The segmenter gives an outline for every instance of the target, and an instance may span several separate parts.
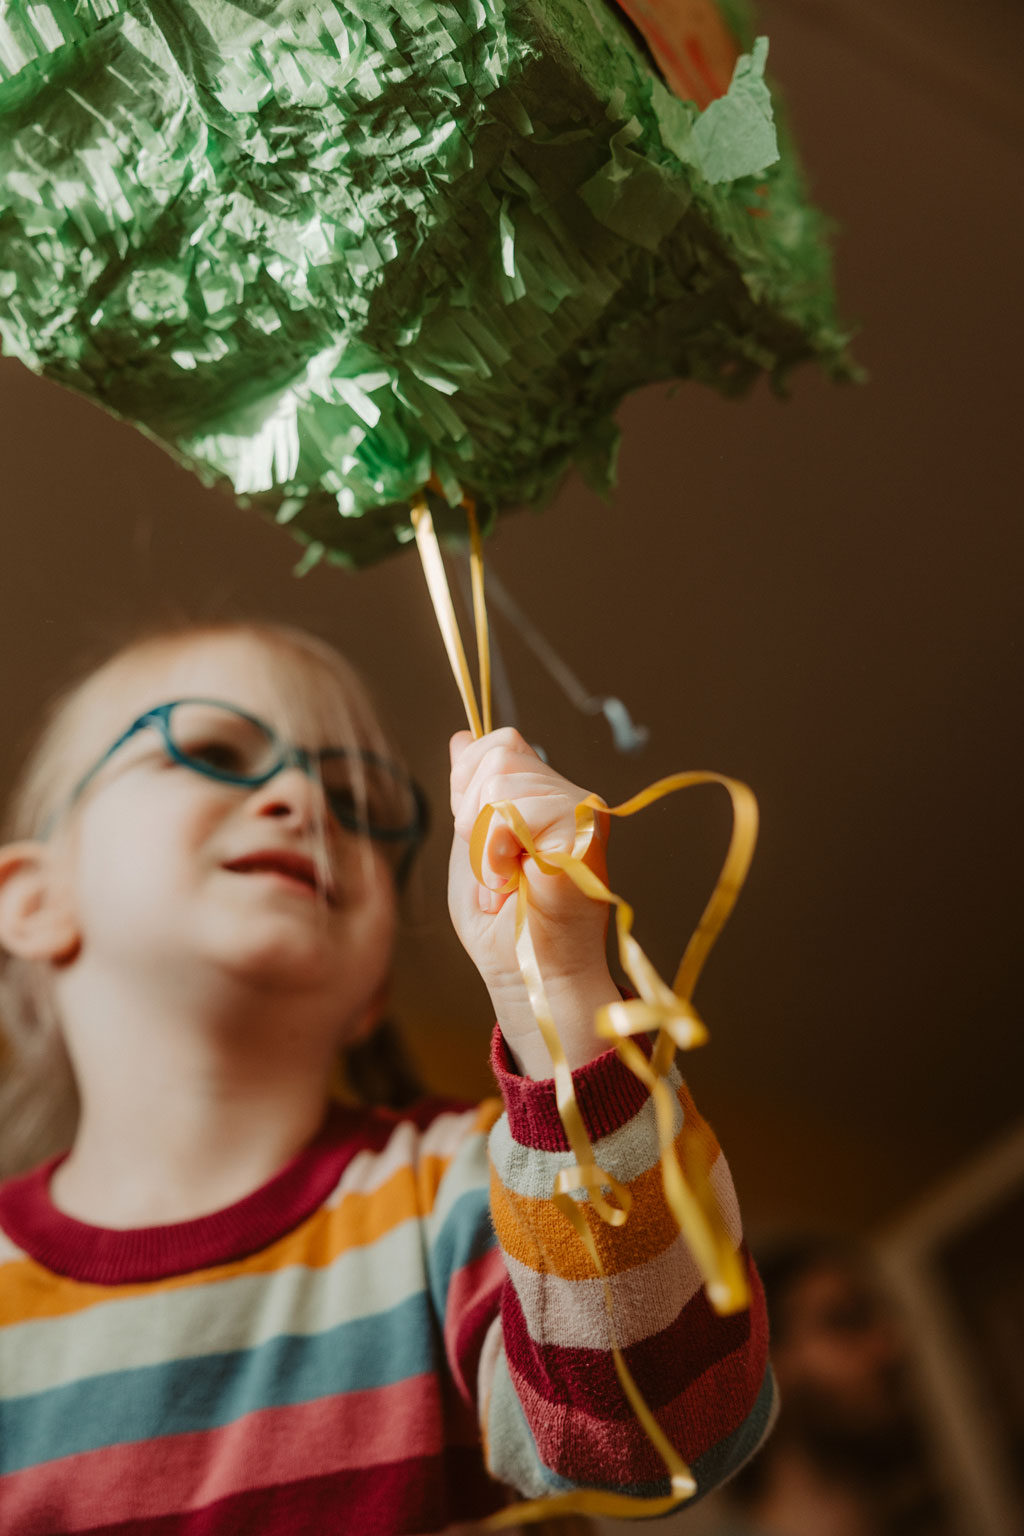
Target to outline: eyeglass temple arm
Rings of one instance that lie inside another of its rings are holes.
[[[158,723],[162,730],[166,730],[166,713],[157,707],[135,720],[115,741],[77,782],[72,789],[46,820],[40,834],[40,840],[47,840],[58,821],[77,801],[86,788],[119,748],[140,730],[152,723]]]

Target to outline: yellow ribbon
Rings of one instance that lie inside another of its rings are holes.
[[[674,1130],[675,1097],[666,1079],[676,1049],[691,1050],[709,1037],[691,1001],[696,981],[737,899],[753,856],[758,824],[756,800],[747,785],[710,771],[671,774],[614,808],[591,794],[576,807],[573,851],[540,851],[514,802],[485,805],[471,833],[470,859],[476,877],[483,884],[483,857],[492,820],[498,815],[510,828],[526,854],[543,874],[565,874],[585,895],[615,907],[619,961],[638,995],[600,1009],[594,1022],[597,1035],[610,1041],[626,1067],[648,1087],[655,1105],[664,1196],[702,1274],[710,1303],[722,1316],[745,1308],[750,1301],[744,1266],[731,1241],[700,1157],[686,1158],[687,1123],[681,1133],[686,1173],[675,1148]],[[584,861],[597,831],[597,814],[627,818],[673,792],[705,784],[718,784],[729,792],[734,814],[730,843],[714,891],[686,948],[671,988],[664,982],[633,935],[634,908],[609,888]],[[573,1193],[582,1189],[598,1217],[610,1227],[624,1227],[633,1204],[629,1190],[596,1163],[573,1088],[571,1071],[558,1036],[530,932],[528,880],[522,863],[501,890],[516,895],[515,942],[517,959],[537,1023],[552,1060],[557,1107],[576,1166],[557,1175],[551,1200],[573,1225],[601,1281],[608,1318],[610,1347],[618,1379],[642,1426],[667,1467],[672,1493],[651,1500],[587,1489],[514,1505],[487,1522],[496,1528],[572,1513],[630,1517],[666,1513],[697,1491],[692,1473],[665,1435],[631,1376],[617,1341],[612,1290],[593,1234]],[[491,727],[482,559],[474,510],[467,504],[483,714],[478,709],[437,542],[425,500],[419,497],[412,512],[416,538],[438,620],[474,736]],[[650,1060],[631,1037],[655,1030],[657,1034]]]
[[[412,503],[412,522],[423,569],[441,633],[474,737],[483,735],[483,727],[446,577],[439,545],[425,497],[421,496]]]
[[[492,711],[489,638],[484,583],[484,567],[482,547],[475,505],[471,500],[467,499],[463,503],[467,516],[470,539],[470,568],[479,670],[483,733],[488,735],[492,729]]]

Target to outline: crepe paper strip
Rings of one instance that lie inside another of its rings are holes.
[[[577,709],[588,715],[603,714],[611,729],[617,751],[630,754],[641,750],[649,740],[649,730],[644,726],[635,724],[626,705],[617,697],[591,695],[550,643],[523,611],[492,570],[489,579],[489,589],[497,605],[550,675]]]
[[[741,49],[712,0],[617,0],[619,4],[644,37],[667,83],[681,99],[694,102],[702,110],[728,90]]]

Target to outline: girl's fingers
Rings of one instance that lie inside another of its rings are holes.
[[[562,781],[551,782],[540,778],[533,773],[513,772],[495,775],[481,771],[473,780],[466,791],[453,805],[455,833],[469,841],[478,816],[485,805],[511,801],[518,806],[525,801],[569,803],[573,787]]]
[[[508,897],[483,886],[477,885],[477,900],[480,911],[489,915],[493,915],[500,911]]]
[[[484,852],[484,867],[489,886],[493,883],[500,889],[519,869],[524,851],[521,843],[507,824],[496,820],[491,829]]]
[[[545,764],[517,731],[507,727],[476,740],[465,730],[451,737],[451,796],[456,838],[467,850],[478,818],[483,807],[509,801],[515,806],[539,852],[571,852],[576,836],[575,809],[586,793]],[[491,821],[482,855],[483,886],[477,883],[476,904],[482,912],[497,912],[505,902],[500,889],[518,872],[525,855],[523,843],[499,813]],[[595,840],[585,859],[603,877],[607,817],[600,817]],[[530,880],[547,880],[536,869]]]
[[[474,741],[469,732],[458,732],[451,739],[450,744],[453,809],[456,798],[464,795],[486,761],[488,775],[495,776],[508,772],[545,767],[541,760],[517,730],[510,728],[504,728]]]
[[[450,862],[450,878],[449,901],[454,903],[452,913],[459,927],[459,914],[463,922],[469,915],[467,905],[479,913],[492,915],[499,912],[509,897],[478,883],[471,869],[468,846],[457,838],[453,843]]]
[[[450,761],[453,771],[464,753],[467,747],[471,745],[474,739],[471,732],[467,730],[455,732],[450,740],[449,746],[450,754]]]
[[[544,796],[516,798],[514,803],[540,855],[557,852],[572,852],[575,836],[575,802],[564,796]],[[482,868],[486,884],[493,889],[499,889],[519,868],[529,855],[517,835],[501,815],[492,817],[482,855]],[[541,872],[528,872],[532,880]]]

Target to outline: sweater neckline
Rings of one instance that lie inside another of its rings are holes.
[[[108,1286],[150,1282],[234,1262],[259,1251],[296,1228],[324,1202],[362,1142],[357,1133],[360,1112],[334,1102],[315,1137],[263,1185],[233,1204],[198,1218],[170,1224],[123,1229],[105,1228],[84,1222],[59,1210],[50,1196],[50,1179],[68,1153],[56,1156],[25,1175],[0,1185],[0,1225],[14,1244],[44,1268],[71,1280]]]

